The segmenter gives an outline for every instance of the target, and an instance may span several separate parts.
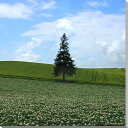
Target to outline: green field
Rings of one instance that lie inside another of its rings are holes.
[[[109,85],[88,84],[68,83],[50,81],[30,80],[26,79],[10,78],[4,78],[0,77],[0,126],[27,126],[25,125],[33,126],[37,125],[45,126],[43,125],[50,126],[58,125],[81,126],[125,126],[125,90],[124,86],[118,85],[113,86]],[[30,71],[33,72],[34,69]]]
[[[0,76],[7,77],[18,77],[16,76],[34,78],[39,79],[39,78],[43,80],[50,80],[61,79],[61,77],[56,78],[52,75],[53,71],[53,65],[49,64],[33,63],[27,62],[9,61],[0,61]],[[125,74],[124,69],[112,68],[106,68],[86,69],[78,68],[77,71],[76,75],[72,76],[74,77],[68,77],[67,75],[66,79],[69,80],[74,81],[80,83],[93,83],[115,84],[125,85]]]
[[[77,74],[71,77],[66,76],[66,80],[65,83],[59,80],[63,79],[60,77],[55,78],[52,74],[54,65],[49,64],[33,63],[28,62],[8,61],[0,61],[0,125],[3,126],[36,126],[34,125],[41,126],[56,126],[60,125],[77,126],[124,126],[125,124],[125,70],[116,68],[103,68],[87,69],[77,68]]]

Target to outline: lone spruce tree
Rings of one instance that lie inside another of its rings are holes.
[[[68,41],[67,43],[68,37],[67,39],[65,32],[62,37],[59,39],[61,39],[60,48],[56,57],[55,61],[54,65],[55,63],[54,72],[54,76],[62,76],[64,82],[65,78],[66,75],[71,76],[76,73],[76,68],[74,62],[70,56],[70,54],[68,48],[69,48],[68,45]]]

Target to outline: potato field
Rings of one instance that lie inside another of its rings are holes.
[[[111,85],[99,84],[101,85],[93,84],[66,83],[49,81],[33,80],[13,78],[0,78],[0,125],[3,126],[124,126],[125,124],[125,87],[121,85]]]

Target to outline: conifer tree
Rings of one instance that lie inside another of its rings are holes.
[[[66,75],[71,76],[76,73],[76,68],[74,63],[74,59],[73,61],[72,59],[69,52],[68,41],[67,43],[68,37],[67,39],[65,32],[62,37],[59,39],[61,39],[60,48],[56,57],[55,61],[54,65],[55,63],[54,72],[54,76],[62,76],[64,82],[65,78]]]

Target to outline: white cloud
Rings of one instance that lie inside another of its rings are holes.
[[[88,62],[87,66],[90,67],[97,67],[97,65],[96,58],[92,57],[91,56],[88,60]]]
[[[128,0],[125,1],[128,2]]]
[[[41,9],[44,10],[51,9],[55,8],[56,2],[57,1],[53,0],[49,2],[43,2],[42,5]]]
[[[85,4],[87,4],[92,7],[107,7],[108,5],[106,1],[104,0],[102,1],[89,1]]]
[[[52,0],[48,2],[43,1],[31,0],[27,0],[29,4],[30,2],[31,6],[35,12],[37,12],[39,13],[35,16],[42,17],[52,17],[53,15],[49,13],[44,12],[47,10],[54,9],[56,8],[56,1],[54,0]]]
[[[23,53],[19,56],[17,56],[16,60],[19,61],[23,61],[32,62],[36,62],[41,60],[41,56],[33,53],[32,51],[28,51],[24,53]]]
[[[12,5],[4,3],[0,3],[0,18],[19,18],[24,19],[29,18],[29,17],[32,13],[32,12],[31,8],[27,6],[22,3],[17,3]]]
[[[111,43],[105,42],[100,42],[97,44],[101,47],[99,47],[101,50],[104,56],[103,56],[105,60],[108,59],[107,61],[110,63],[112,63],[113,66],[114,64],[117,68],[117,64],[121,66],[122,65],[124,65],[125,59],[125,49],[124,45],[125,47],[124,43],[125,41],[122,37],[122,40],[120,37],[120,40],[116,39],[112,42]]]
[[[41,56],[34,53],[33,52],[32,50],[36,47],[40,45],[41,44],[41,40],[35,37],[34,37],[30,40],[32,41],[27,42],[24,46],[22,46],[16,50],[16,60],[21,61],[27,61],[34,62],[41,61]]]
[[[65,29],[69,31],[69,30],[72,31],[73,29],[72,25],[72,21],[68,19],[64,18],[63,19],[59,19],[57,22],[57,23],[56,27],[60,29]]]
[[[82,67],[82,63],[84,67],[95,67],[96,65],[100,67],[119,67],[124,66],[124,56],[125,58],[124,49],[125,42],[124,39],[124,21],[125,16],[120,14],[121,15],[115,14],[105,14],[99,11],[84,11],[72,16],[63,18],[52,22],[43,22],[34,26],[34,29],[28,31],[24,33],[23,32],[23,36],[38,36],[43,42],[52,41],[56,42],[55,47],[56,45],[57,47],[60,42],[59,40],[63,33],[65,32],[68,34],[70,46],[71,55],[76,58],[76,61],[81,65],[76,65]],[[91,62],[91,65],[88,64]],[[93,60],[90,58],[94,58]]]

